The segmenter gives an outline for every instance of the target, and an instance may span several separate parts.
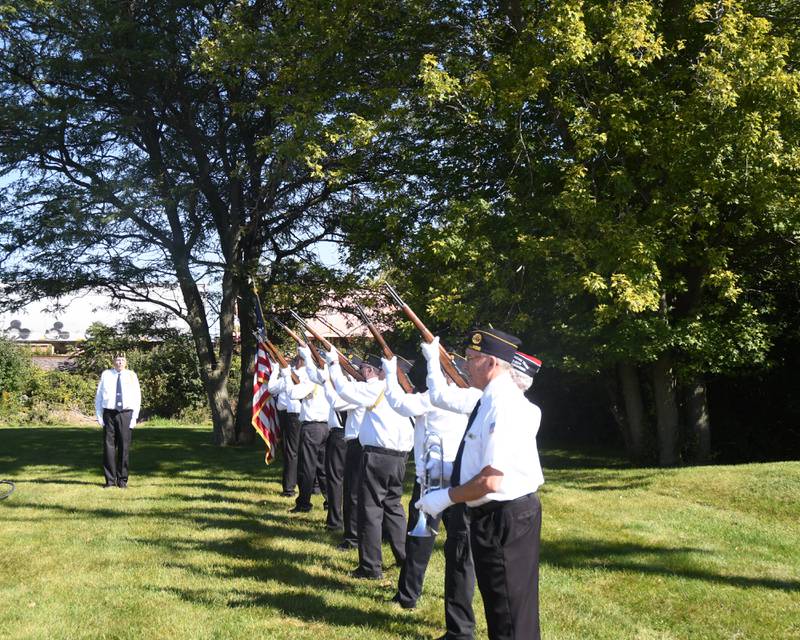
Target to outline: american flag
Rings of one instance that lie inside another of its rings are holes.
[[[257,327],[257,344],[253,388],[252,415],[251,423],[264,441],[266,446],[265,461],[267,465],[273,460],[275,447],[280,438],[280,431],[277,418],[277,412],[274,400],[268,391],[267,384],[272,370],[265,339],[265,329],[258,299],[256,305]]]

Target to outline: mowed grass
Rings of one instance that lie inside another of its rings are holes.
[[[135,430],[129,490],[102,490],[101,431],[96,428],[0,428],[0,478],[16,482],[16,493],[0,503],[0,638],[252,639],[269,638],[359,639],[364,638],[434,638],[444,633],[442,552],[436,550],[429,569],[423,596],[416,611],[404,611],[391,602],[399,570],[391,565],[391,553],[384,547],[385,581],[376,584],[349,578],[358,554],[334,550],[338,537],[325,531],[320,497],[312,514],[288,514],[293,500],[279,497],[279,466],[265,467],[262,449],[212,447],[208,428],[142,426]],[[628,468],[613,458],[547,450],[542,456],[547,483],[541,493],[544,513],[541,572],[542,637],[549,639],[800,639],[800,462],[662,470]],[[477,637],[485,637],[482,603],[476,589]]]

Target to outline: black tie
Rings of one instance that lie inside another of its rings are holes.
[[[470,415],[461,441],[457,453],[452,469],[450,483],[452,488],[460,485],[460,475],[463,453],[467,434],[474,421],[480,406],[480,400],[478,400]]]
[[[118,373],[116,388],[116,407],[120,412],[123,408],[122,393],[121,372]]]

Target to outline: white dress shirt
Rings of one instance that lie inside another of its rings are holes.
[[[430,400],[434,406],[461,414],[469,415],[482,395],[482,391],[474,387],[462,388],[447,382],[437,362],[433,367],[429,362],[426,383]]]
[[[123,369],[119,372],[114,369],[106,369],[101,375],[96,394],[95,403],[96,419],[99,424],[103,426],[103,409],[109,409],[113,410],[117,409],[116,402],[117,377],[121,377],[121,384],[123,405],[122,410],[132,410],[130,428],[134,428],[140,411],[141,401],[141,391],[137,375],[129,369]]]
[[[306,370],[310,380],[315,383],[322,386],[329,405],[328,425],[329,429],[344,428],[340,421],[338,412],[348,412],[357,408],[354,404],[344,401],[336,392],[330,379],[327,366],[324,366],[322,370],[318,369],[313,361],[310,364],[306,363]]]
[[[288,374],[285,378],[290,399],[300,401],[300,411],[299,416],[301,423],[308,422],[323,422],[327,424],[330,407],[322,387],[311,381],[305,367],[300,367],[296,371],[300,382],[296,385]]]
[[[465,435],[465,444],[461,463],[460,484],[465,484],[488,465],[503,473],[499,489],[477,500],[468,502],[469,506],[475,507],[490,501],[508,501],[536,491],[544,482],[536,441],[541,418],[541,411],[537,406],[529,402],[507,373],[503,373],[491,381],[484,390],[475,419]]]
[[[425,439],[428,434],[437,434],[442,440],[442,459],[446,462],[454,462],[467,422],[467,416],[462,413],[458,413],[433,406],[427,393],[406,393],[400,386],[396,376],[389,376],[387,385],[386,398],[390,406],[402,416],[415,418],[414,441],[414,455],[417,478],[421,483],[425,473],[424,455],[425,451]]]
[[[289,392],[289,388],[286,382],[287,378],[283,376],[284,369],[276,367],[271,376],[268,382],[268,390],[276,399],[279,408],[284,408],[289,413],[299,414],[301,406],[300,401],[291,398]],[[291,370],[288,366],[286,370]],[[296,373],[298,371],[292,370]]]
[[[371,378],[365,382],[348,380],[344,375],[339,364],[329,366],[330,375],[335,389],[342,399],[365,409],[358,436],[359,440],[363,446],[374,446],[404,452],[411,450],[414,442],[414,429],[409,419],[400,415],[389,406],[385,399],[386,383],[378,378]]]
[[[287,408],[285,401],[281,394],[285,387],[285,384],[280,376],[279,369],[281,368],[275,363],[271,361],[271,369],[270,376],[267,383],[267,389],[270,394],[275,400],[276,406],[278,410],[286,410]]]

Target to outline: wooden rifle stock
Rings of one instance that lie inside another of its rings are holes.
[[[379,330],[375,325],[368,317],[365,311],[361,305],[356,303],[357,310],[363,319],[370,332],[382,350],[384,356],[387,360],[392,358],[394,355]],[[400,368],[398,362],[397,373],[398,381],[406,393],[414,393],[414,388],[405,372]]]
[[[290,366],[287,361],[274,344],[264,337],[262,335],[265,345],[275,361],[278,363],[281,368],[286,368]],[[294,384],[299,384],[299,378],[292,370],[291,375]]]
[[[290,311],[293,317],[315,340],[321,344],[326,351],[330,351],[333,347],[331,343],[309,325],[297,314],[293,311]],[[354,379],[358,381],[364,381],[364,378],[361,374],[344,355],[337,351],[341,367]]]
[[[388,283],[384,283],[384,285],[394,301],[404,312],[408,318],[415,326],[422,336],[426,343],[431,343],[435,337],[427,328],[413,311],[403,300],[393,287]],[[439,348],[439,357],[441,365],[448,377],[460,388],[467,388],[470,386],[456,368],[444,347],[440,343]]]

